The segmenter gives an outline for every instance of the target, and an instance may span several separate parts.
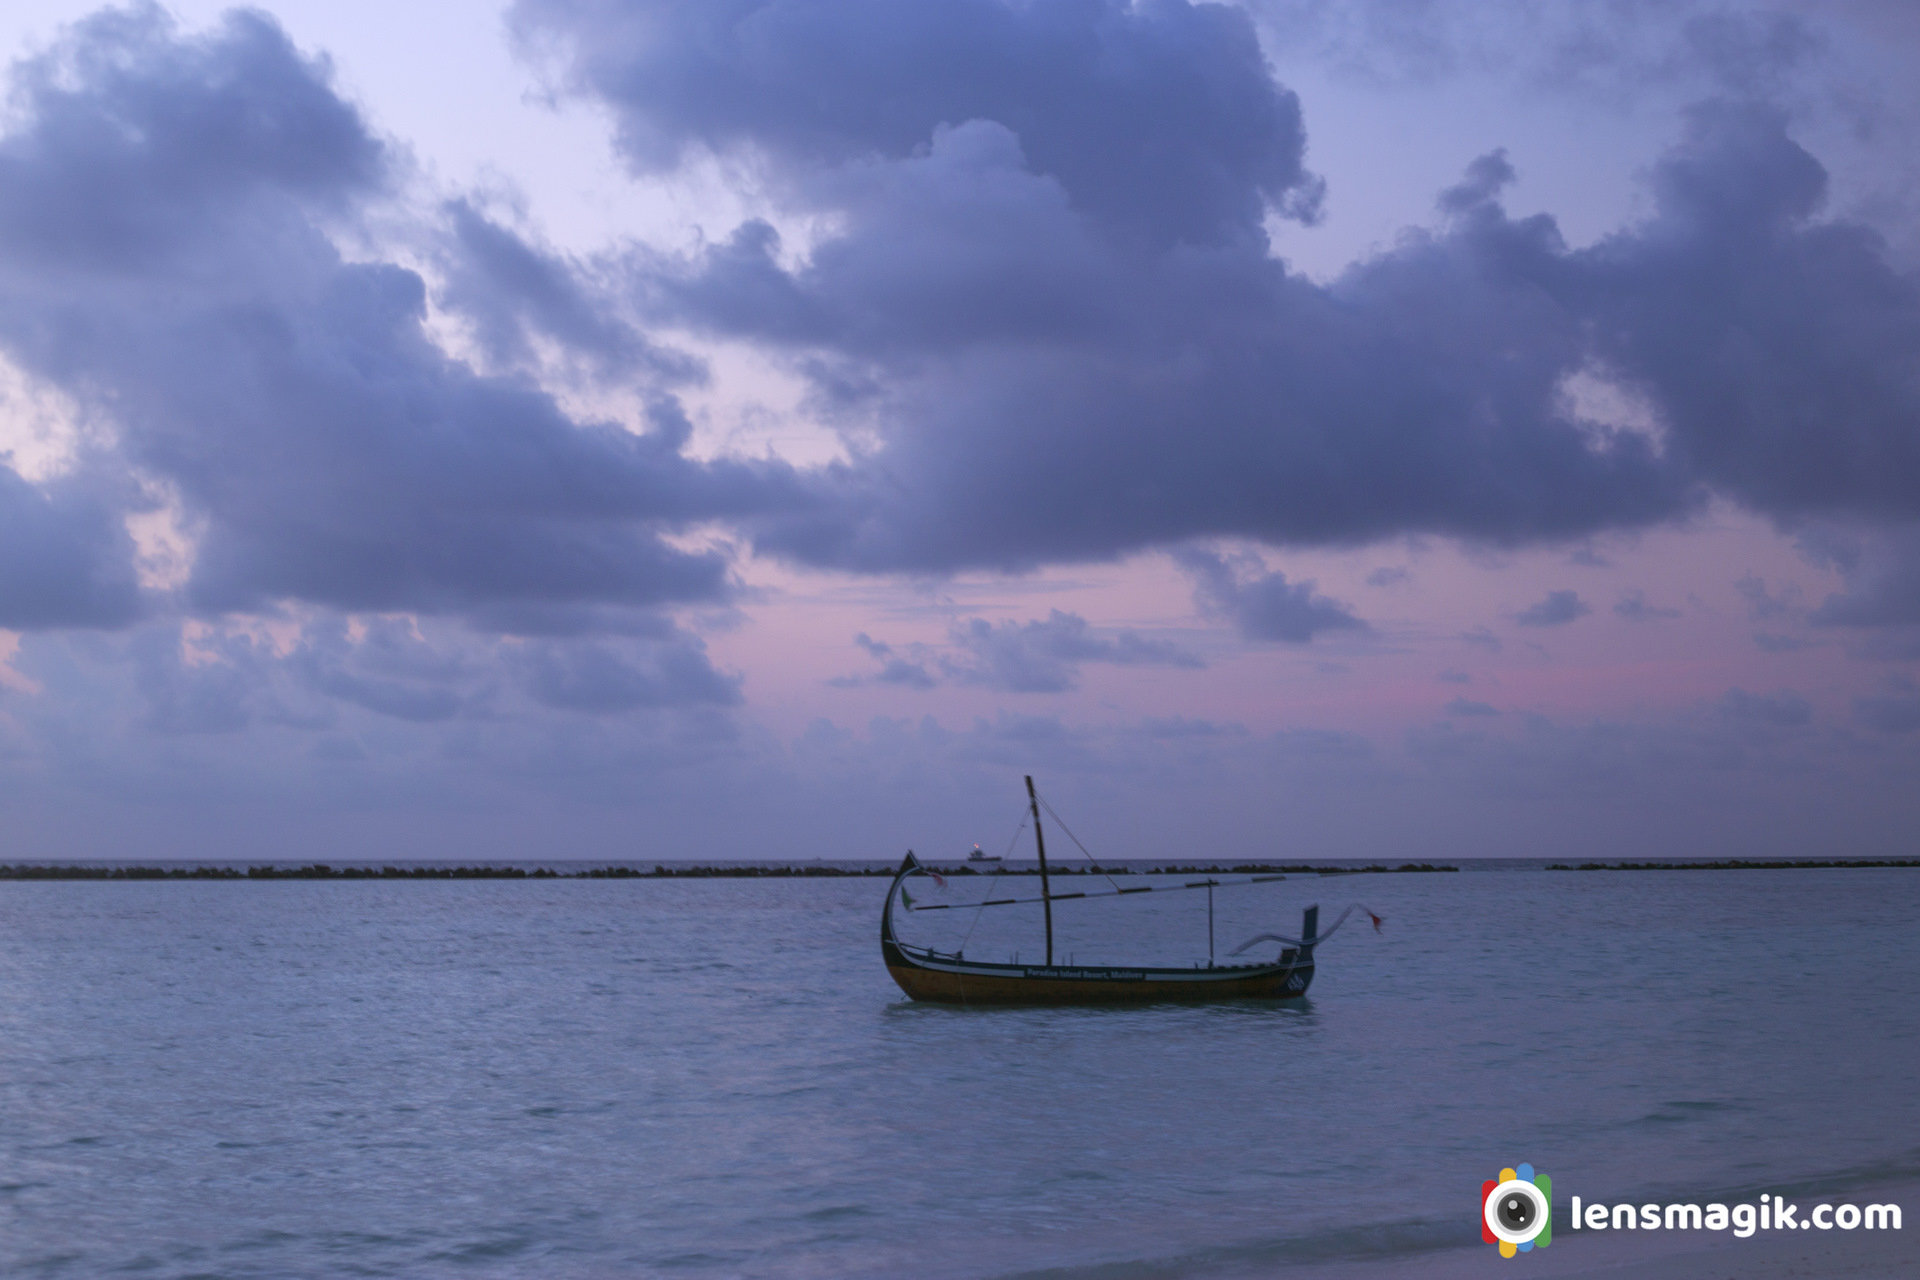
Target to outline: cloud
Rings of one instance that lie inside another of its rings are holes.
[[[1411,577],[1410,572],[1403,567],[1384,566],[1371,571],[1366,578],[1367,585],[1385,588],[1407,583]]]
[[[1224,724],[1202,719],[1192,719],[1182,716],[1168,717],[1146,717],[1141,723],[1141,731],[1149,737],[1156,739],[1218,738],[1238,738],[1247,734],[1245,726],[1236,722]]]
[[[131,669],[145,729],[170,735],[246,734],[246,741],[260,742],[269,730],[305,737],[404,724],[422,728],[493,722],[527,724],[552,711],[613,719],[643,712],[702,712],[738,705],[741,678],[714,670],[699,640],[668,625],[652,636],[504,639],[408,617],[348,616],[320,611],[276,637],[242,627],[174,622],[146,624],[127,637],[122,661]],[[93,683],[112,684],[103,671]]]
[[[876,683],[924,690],[946,682],[1020,693],[1059,693],[1076,688],[1081,666],[1089,663],[1128,666],[1162,666],[1188,670],[1205,668],[1204,660],[1176,644],[1147,638],[1130,629],[1096,631],[1084,617],[1054,609],[1046,619],[995,624],[977,617],[953,625],[947,648],[914,643],[904,656],[896,647],[861,633],[854,642],[882,665],[877,675],[834,678],[827,683],[844,688]]]
[[[1330,288],[1291,275],[1269,252],[1261,219],[1305,187],[1291,95],[1275,85],[1241,16],[1212,6],[1010,6],[983,0],[887,10],[860,3],[738,4],[694,17],[534,0],[515,9],[519,29],[554,57],[571,85],[614,108],[629,161],[653,171],[702,145],[787,175],[775,196],[791,212],[826,218],[834,229],[792,264],[765,222],[684,259],[642,255],[640,299],[657,320],[765,344],[811,369],[821,408],[874,431],[874,447],[821,477],[814,508],[749,521],[761,548],[814,563],[873,570],[1029,566],[1226,533],[1276,542],[1356,541],[1419,529],[1512,543],[1663,519],[1690,507],[1691,491],[1636,433],[1600,433],[1568,414],[1559,384],[1588,361],[1586,319],[1566,301],[1567,253],[1546,219],[1509,223],[1489,203],[1497,172],[1457,199],[1449,227],[1355,268]],[[1206,165],[1205,180],[1175,180],[1164,166]]]
[[[334,614],[316,618],[302,629],[300,646],[289,655],[287,663],[311,691],[385,716],[424,724],[447,720],[488,695],[476,665],[458,646],[433,644],[420,635],[409,620],[378,616],[360,621],[360,636],[351,636],[347,620]]]
[[[1883,681],[1888,692],[1856,699],[1854,709],[1856,718],[1869,727],[1888,733],[1903,734],[1920,730],[1920,688],[1908,677],[1893,675]]]
[[[0,459],[0,629],[31,630],[60,627],[114,628],[129,624],[141,614],[143,605],[136,583],[133,544],[106,495],[90,492],[86,482],[77,476],[42,485],[30,483]]]
[[[1732,719],[1775,727],[1798,727],[1811,722],[1812,706],[1805,698],[1790,690],[1782,689],[1771,695],[1750,694],[1739,687],[1729,688],[1720,703],[1720,712]]]
[[[1498,710],[1486,702],[1469,700],[1464,698],[1455,698],[1446,705],[1444,712],[1447,716],[1466,717],[1492,717],[1501,714]]]
[[[860,633],[854,637],[855,643],[883,664],[881,672],[872,678],[875,683],[893,684],[916,689],[933,688],[939,682],[922,663],[896,656],[893,646],[872,640],[866,633]],[[857,680],[840,680],[844,684],[861,683]]]
[[[1195,582],[1195,601],[1205,613],[1229,620],[1248,639],[1308,643],[1320,632],[1346,630],[1365,632],[1370,628],[1340,603],[1316,594],[1313,581],[1289,583],[1283,572],[1264,573],[1264,565],[1254,561],[1252,576],[1243,578],[1221,555],[1195,548],[1178,550],[1174,558]]]
[[[1629,621],[1640,622],[1669,619],[1680,616],[1680,610],[1654,605],[1647,602],[1644,592],[1638,588],[1624,590],[1612,611],[1618,616]]]
[[[1652,397],[1667,423],[1670,448],[1690,471],[1755,510],[1784,518],[1852,513],[1911,517],[1920,507],[1920,440],[1910,428],[1920,402],[1910,363],[1920,344],[1920,280],[1891,266],[1880,236],[1861,224],[1814,220],[1826,194],[1827,174],[1813,157],[1789,139],[1779,111],[1715,102],[1691,112],[1689,136],[1655,167],[1652,183],[1660,214],[1648,227],[1601,241],[1588,257],[1595,285],[1605,279],[1606,297],[1594,297],[1601,355]]]
[[[1364,737],[1344,731],[1320,729],[1284,729],[1273,734],[1268,740],[1269,751],[1278,758],[1290,762],[1327,762],[1353,764],[1373,761],[1377,754],[1375,747]]]
[[[1755,645],[1764,652],[1775,653],[1793,652],[1810,647],[1812,642],[1801,638],[1768,632],[1756,631],[1752,636]]]
[[[1544,627],[1564,625],[1592,612],[1591,607],[1581,600],[1574,590],[1552,590],[1544,598],[1517,614],[1515,620],[1518,625],[1532,627]]]
[[[176,498],[198,544],[183,597],[200,612],[265,611],[291,599],[346,610],[454,612],[509,606],[651,605],[718,598],[729,588],[723,555],[679,549],[661,536],[681,524],[766,508],[789,475],[775,463],[691,463],[680,453],[690,427],[669,394],[656,388],[644,432],[571,419],[547,393],[513,376],[485,376],[440,350],[427,332],[427,287],[420,274],[385,260],[346,260],[332,235],[365,233],[398,196],[401,163],[329,85],[327,65],[301,57],[269,17],[236,11],[206,34],[182,35],[158,7],[103,12],[76,25],[50,50],[14,67],[11,126],[0,139],[0,347],[24,372],[63,390],[105,427],[92,503],[154,483]],[[630,367],[664,380],[643,343],[595,316],[562,271],[459,204],[450,211],[451,305],[471,304],[483,345],[511,355],[508,296],[541,332],[613,362],[626,341]],[[0,566],[10,608],[22,625],[123,625],[135,615],[124,537],[73,493],[44,486],[37,496],[11,475],[0,477],[0,516],[70,581],[62,595]]]
[[[1764,579],[1749,573],[1732,584],[1745,603],[1749,618],[1755,622],[1802,618],[1806,611],[1800,602],[1800,592],[1798,586],[1788,585],[1776,596],[1770,592]]]
[[[1175,645],[1143,638],[1131,630],[1116,632],[1112,640],[1096,635],[1083,617],[1055,609],[1044,620],[994,625],[978,617],[954,628],[951,641],[968,656],[949,669],[959,681],[1014,692],[1061,692],[1075,687],[1078,666],[1086,663],[1199,669],[1205,665],[1200,658]]]
[[[1207,6],[1016,6],[976,0],[880,11],[862,0],[732,4],[710,15],[521,0],[515,21],[576,90],[612,108],[629,162],[653,172],[702,147],[769,166],[780,210],[833,228],[795,262],[766,222],[683,258],[648,256],[634,272],[655,319],[767,345],[811,371],[820,406],[868,442],[844,465],[819,475],[814,506],[747,521],[762,550],[842,569],[936,571],[1096,559],[1203,536],[1328,545],[1422,532],[1500,544],[1550,542],[1675,520],[1717,492],[1780,520],[1836,513],[1920,513],[1920,449],[1907,426],[1920,408],[1910,363],[1920,344],[1920,288],[1865,225],[1820,217],[1827,176],[1774,110],[1746,98],[1697,106],[1679,143],[1650,169],[1650,216],[1586,248],[1569,249],[1550,216],[1509,217],[1500,200],[1515,171],[1502,152],[1483,155],[1441,199],[1442,220],[1319,286],[1271,256],[1259,218],[1305,183],[1291,97],[1275,85],[1243,20]],[[1794,59],[1792,31],[1701,17],[1688,55],[1750,91],[1761,67]],[[1647,404],[1651,429],[1589,421],[1564,392],[1576,375],[1613,383]],[[1207,181],[1175,184],[1139,148],[1172,140],[1180,166],[1205,158]]]
[[[1899,627],[1920,625],[1920,525],[1902,525],[1853,539],[1836,561],[1845,573],[1847,590],[1830,595],[1808,618],[1815,626]]]
[[[606,642],[584,642],[568,645],[547,641],[534,641],[507,659],[526,691],[538,702],[550,708],[601,715],[649,709],[736,705],[741,701],[740,680],[714,671],[699,643],[688,636],[676,644],[652,647],[643,657]]]
[[[1309,53],[1317,63],[1369,84],[1426,85],[1467,75],[1511,77],[1530,89],[1602,98],[1612,104],[1628,94],[1643,98],[1654,85],[1763,97],[1783,90],[1823,47],[1822,31],[1799,14],[1732,10],[1711,0],[1676,0],[1663,4],[1619,3],[1595,6],[1508,6],[1491,22],[1481,13],[1432,4],[1409,5],[1398,0],[1351,0],[1335,7],[1301,0],[1264,0],[1254,11],[1275,48]]]
[[[596,375],[607,378],[644,378],[664,382],[698,381],[705,371],[691,358],[658,347],[619,315],[618,302],[595,287],[598,278],[590,264],[570,261],[532,243],[487,214],[470,199],[454,199],[445,205],[450,234],[440,261],[445,277],[441,301],[467,321],[477,342],[495,366],[505,369],[538,367],[537,343],[544,338],[572,360],[586,363]]]
[[[1246,14],[1223,6],[1012,5],[990,0],[948,0],[903,8],[875,0],[779,4],[751,1],[619,7],[566,0],[523,0],[510,18],[527,45],[552,54],[575,87],[614,106],[621,152],[638,171],[669,171],[697,149],[754,155],[791,183],[809,187],[840,167],[877,159],[884,165],[914,156],[939,126],[991,120],[1018,136],[1036,171],[1050,175],[1072,204],[1113,235],[1153,246],[1242,242],[1272,203],[1310,212],[1319,187],[1303,168],[1305,137],[1297,98],[1273,82]]]
[[[254,722],[270,655],[261,654],[250,636],[221,637],[213,643],[199,646],[201,661],[186,662],[179,629],[154,626],[135,636],[131,649],[136,675],[136,686],[145,703],[144,727],[165,735],[225,734],[240,731]]]

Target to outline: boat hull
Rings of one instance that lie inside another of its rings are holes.
[[[900,989],[913,1000],[962,1005],[1071,1005],[1290,999],[1304,997],[1313,977],[1312,962],[1298,963],[1290,952],[1280,964],[1219,969],[1165,970],[1052,966],[934,966],[913,961],[896,948],[886,967]]]

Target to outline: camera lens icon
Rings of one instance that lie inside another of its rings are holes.
[[[1498,1238],[1517,1245],[1531,1241],[1545,1224],[1546,1207],[1538,1189],[1530,1182],[1516,1179],[1499,1185],[1487,1208],[1488,1223]]]
[[[1490,1243],[1497,1243],[1503,1257],[1551,1244],[1551,1180],[1544,1175],[1536,1176],[1530,1164],[1522,1164],[1516,1168],[1502,1169],[1500,1179],[1483,1183],[1483,1238]]]

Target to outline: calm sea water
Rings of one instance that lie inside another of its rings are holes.
[[[1474,872],[1301,880],[1216,896],[1219,950],[1265,928],[1293,933],[1303,904],[1363,901],[1388,918],[1384,934],[1350,926],[1324,948],[1311,999],[1295,1006],[971,1011],[907,1004],[879,965],[880,880],[0,884],[0,1273],[8,1276],[1099,1277],[1238,1276],[1477,1241],[1478,1185],[1504,1165],[1530,1160],[1568,1192],[1606,1201],[1866,1187],[1919,1172],[1920,871],[1893,870],[1607,873]],[[1061,949],[1088,963],[1116,955],[1205,958],[1204,893],[1060,906]],[[1009,909],[977,924],[968,954],[1039,950],[1038,922]],[[943,926],[964,934],[962,912],[914,916]]]

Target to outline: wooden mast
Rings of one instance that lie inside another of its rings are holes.
[[[1028,775],[1025,780],[1030,799],[1031,811],[1035,828],[1041,880],[1043,909],[1045,919],[1046,939],[1046,963],[1050,968],[1053,958],[1053,934],[1051,914],[1051,899],[1046,858],[1037,795],[1032,778]]]

